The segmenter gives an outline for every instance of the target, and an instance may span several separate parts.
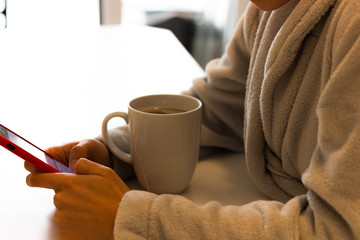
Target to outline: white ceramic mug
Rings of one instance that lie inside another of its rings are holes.
[[[133,165],[138,180],[143,187],[149,191],[156,193],[178,193],[184,190],[189,184],[191,180],[198,160],[199,150],[201,118],[201,113],[202,105],[199,100],[190,96],[180,95],[150,95],[133,99],[128,106],[128,113],[124,112],[115,112],[107,115],[103,121],[102,128],[102,133],[104,141],[111,153],[124,161]],[[131,143],[130,154],[125,153],[115,145],[109,136],[107,127],[108,121],[114,117],[119,117],[124,119],[129,126]]]

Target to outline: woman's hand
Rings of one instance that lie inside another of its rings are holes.
[[[77,162],[80,158],[85,158],[103,165],[112,168],[112,162],[106,145],[99,141],[95,139],[89,139],[78,142],[74,142],[65,144],[61,146],[51,147],[45,151],[59,160],[68,164],[71,170],[75,171],[75,166]]]
[[[25,162],[25,167],[30,173],[27,178],[27,184],[32,187],[41,187],[55,190],[54,203],[57,209],[55,215],[55,219],[58,224],[58,232],[60,237],[65,240],[76,239],[96,240],[101,239],[105,240],[114,238],[113,234],[114,222],[119,204],[124,195],[129,189],[113,170],[109,168],[90,161],[86,159],[79,159],[75,166],[75,174],[55,173],[41,173],[29,163]]]

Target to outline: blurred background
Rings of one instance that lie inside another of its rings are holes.
[[[2,28],[6,28],[6,0],[0,0],[0,29]]]
[[[11,31],[11,29],[52,28],[78,28],[80,32],[84,28],[93,28],[102,25],[124,24],[125,25],[146,25],[170,29],[200,65],[204,67],[208,61],[221,55],[234,30],[237,21],[248,4],[248,0],[134,0],[0,0],[0,31]]]

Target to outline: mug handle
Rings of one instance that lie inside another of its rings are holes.
[[[118,117],[123,118],[128,125],[129,119],[128,114],[124,112],[115,112],[108,114],[104,119],[102,125],[102,135],[105,143],[113,155],[114,155],[118,158],[129,164],[132,164],[130,154],[126,153],[117,147],[110,137],[107,128],[108,122],[111,118]]]

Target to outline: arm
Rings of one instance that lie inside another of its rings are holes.
[[[312,156],[310,166],[301,178],[308,190],[307,194],[295,197],[284,204],[276,201],[257,201],[241,206],[229,206],[223,207],[214,202],[203,205],[197,205],[182,197],[170,195],[157,196],[149,193],[133,191],[126,194],[119,208],[115,224],[115,239],[121,239],[122,234],[133,234],[145,239],[276,239],[360,239],[360,213],[359,209],[360,201],[360,160],[360,120],[360,68],[359,64],[360,54],[360,18],[344,19],[343,24],[335,36],[331,53],[332,60],[331,72],[320,98],[317,108],[317,114],[319,121],[319,128],[316,148]],[[221,115],[214,119],[216,124],[221,124]],[[206,86],[207,81],[201,80],[204,87],[209,87],[210,91],[215,87]],[[210,111],[211,115],[217,116],[214,111]],[[132,221],[126,221],[131,217]]]
[[[126,194],[119,208],[115,224],[115,239],[120,239],[127,234],[134,234],[140,239],[311,239],[346,239],[351,240],[360,238],[360,217],[359,206],[360,193],[359,189],[360,177],[359,171],[360,141],[360,103],[360,83],[359,79],[360,69],[356,60],[360,58],[360,38],[352,46],[342,60],[338,61],[320,99],[317,112],[319,119],[319,125],[318,144],[312,158],[310,166],[301,178],[309,190],[306,195],[295,197],[284,204],[276,201],[257,201],[241,206],[229,206],[223,207],[214,201],[204,205],[198,205],[180,196],[166,195],[159,196],[144,192],[132,191]]]
[[[208,63],[206,67],[207,77],[194,80],[193,87],[185,94],[190,94],[200,99],[203,103],[203,119],[201,143],[202,148],[208,147],[213,148],[215,147],[224,148],[234,151],[244,151],[243,140],[244,107],[246,83],[250,61],[250,55],[257,25],[257,21],[255,21],[257,9],[249,8],[247,14],[240,20],[234,35],[225,52],[221,59],[216,59]]]
[[[310,189],[307,196],[314,222],[314,229],[324,234],[328,233],[340,239],[360,239],[360,213],[359,208],[360,200],[360,160],[360,150],[359,146],[360,140],[360,66],[359,62],[360,56],[360,15],[343,14],[338,22],[339,30],[335,35],[332,46],[332,57],[331,74],[318,104],[317,111],[319,122],[318,141],[310,166],[302,177],[304,184]]]

